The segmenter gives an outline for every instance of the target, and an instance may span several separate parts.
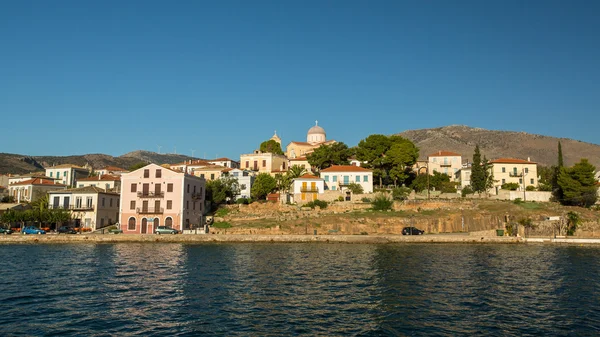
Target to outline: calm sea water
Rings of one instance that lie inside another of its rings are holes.
[[[129,244],[22,245],[0,245],[0,336],[197,336],[201,335],[278,336],[300,335],[313,336],[454,336],[458,335],[535,336],[563,335],[582,336],[600,335],[600,248],[564,246],[413,244],[395,245],[297,244]]]

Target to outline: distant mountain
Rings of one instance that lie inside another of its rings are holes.
[[[557,152],[558,142],[561,142],[563,157],[565,165],[570,166],[577,162],[582,158],[586,158],[600,170],[600,145],[564,138],[558,138],[521,132],[488,130],[460,125],[452,125],[444,127],[429,129],[409,130],[398,134],[412,141],[420,150],[420,159],[426,159],[428,155],[443,150],[459,153],[465,159],[472,160],[475,145],[479,145],[481,154],[489,159],[502,158],[514,158],[525,159],[530,158],[530,160],[544,166],[549,166],[557,164]]]
[[[99,169],[106,166],[115,166],[127,169],[133,165],[142,162],[159,164],[184,162],[185,160],[196,159],[185,155],[167,154],[162,154],[146,151],[134,151],[118,157],[102,154],[92,154],[65,156],[28,156],[16,154],[0,153],[0,174],[21,174],[44,171],[45,167],[63,164],[72,164],[82,166],[89,164],[95,169]]]

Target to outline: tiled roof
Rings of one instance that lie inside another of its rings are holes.
[[[298,158],[288,159],[291,161],[305,161],[309,160],[305,157],[296,157]]]
[[[235,161],[228,158],[224,157],[221,158],[214,159],[210,160],[206,160],[210,162],[219,161]]]
[[[519,159],[509,158],[499,158],[491,161],[489,162],[492,163],[497,163],[516,164],[535,164],[535,162]]]
[[[309,174],[305,174],[297,178],[294,179],[309,179],[322,180],[322,178]]]
[[[444,157],[453,156],[461,156],[461,154],[456,153],[448,151],[439,151],[435,153],[429,155],[429,157],[433,157],[446,156]]]
[[[32,185],[50,185],[61,186],[65,186],[67,185],[59,184],[55,184],[53,179],[35,178],[11,184],[10,186]]]
[[[103,176],[99,176],[83,178],[78,179],[78,181],[119,181],[121,180],[120,176],[114,175],[101,175]]]
[[[120,193],[113,192],[109,192],[104,189],[94,186],[88,186],[84,187],[76,188],[60,190],[52,191],[49,193],[101,193],[118,195]]]
[[[188,160],[190,161],[185,161],[180,163],[172,164],[169,165],[172,166],[176,166],[189,165],[187,166],[194,165],[207,165],[211,164],[207,161],[205,160]]]
[[[372,170],[352,165],[334,165],[330,167],[322,170],[320,171],[322,172],[372,172]]]

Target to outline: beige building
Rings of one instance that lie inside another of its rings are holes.
[[[294,197],[294,201],[299,202],[309,202],[318,199],[319,195],[324,193],[325,187],[324,181],[322,178],[315,176],[311,174],[306,174],[302,176],[294,179],[293,178],[291,192]]]
[[[307,171],[306,172],[311,174],[313,173],[312,168],[306,157],[299,157],[297,158],[289,159],[289,167],[298,166],[303,168]]]
[[[99,175],[94,177],[82,178],[77,181],[78,188],[92,186],[98,187],[108,191],[113,190],[117,193],[120,189],[120,182],[121,180],[120,175]]]
[[[108,192],[101,188],[93,186],[86,186],[86,187],[64,190],[58,190],[49,192],[49,208],[54,209],[60,208],[69,210],[75,222],[75,227],[81,227],[92,231],[118,223],[119,213],[119,193]]]
[[[128,170],[119,167],[111,166],[107,166],[95,171],[95,173],[99,175],[121,175],[121,174],[129,172]]]
[[[222,166],[218,165],[209,165],[204,167],[198,168],[194,168],[191,173],[195,176],[203,178],[208,181],[213,180],[219,179],[224,173],[232,169]]]
[[[529,161],[529,158],[526,160],[510,158],[501,158],[490,161],[494,179],[494,191],[497,195],[503,184],[510,183],[516,183],[520,186],[518,190],[522,191],[523,190],[530,186],[538,187],[537,163]]]
[[[224,167],[233,169],[236,168],[240,168],[240,163],[231,159],[224,157],[223,158],[219,158],[215,159],[207,160],[207,162],[213,165],[223,166]]]
[[[25,202],[32,202],[47,194],[50,191],[60,189],[66,189],[68,186],[61,184],[57,184],[53,179],[36,178],[18,182],[9,185],[9,195],[13,196],[16,203]]]
[[[363,187],[363,193],[373,193],[373,171],[365,168],[351,165],[334,165],[320,171],[320,177],[324,180],[325,190],[337,190],[342,191],[347,189],[350,184],[355,183]]]
[[[184,172],[189,174],[193,174],[193,171],[197,169],[205,167],[211,165],[208,161],[202,160],[189,160],[187,161],[175,164],[171,164],[167,167],[174,171]]]
[[[429,155],[427,159],[427,163],[429,174],[433,175],[436,172],[442,173],[448,175],[451,181],[457,181],[455,177],[457,172],[462,168],[462,157],[460,154],[448,151],[439,151]]]
[[[259,151],[255,151],[255,153],[251,154],[242,154],[240,157],[241,169],[246,170],[250,170],[261,173],[270,173],[268,174],[286,172],[288,168],[288,160],[285,155],[280,155],[272,153],[263,153]]]
[[[322,145],[331,145],[337,142],[334,140],[327,140],[325,131],[322,127],[318,126],[318,121],[314,126],[310,128],[307,133],[307,138],[306,142],[293,141],[288,144],[286,148],[286,156],[291,159],[302,157],[306,157],[306,155],[312,153],[314,150]]]

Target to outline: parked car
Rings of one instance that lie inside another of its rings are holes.
[[[57,229],[58,234],[77,234],[77,232],[74,228],[66,226],[62,226]]]
[[[46,231],[43,230],[34,226],[27,226],[23,228],[21,232],[23,234],[46,234]]]
[[[415,227],[404,227],[402,231],[402,235],[423,235],[424,233],[424,231],[419,229]]]
[[[14,232],[11,229],[5,228],[0,227],[0,234],[7,235],[11,234]]]
[[[154,233],[157,234],[178,234],[179,232],[179,230],[166,226],[159,226],[155,229]]]

